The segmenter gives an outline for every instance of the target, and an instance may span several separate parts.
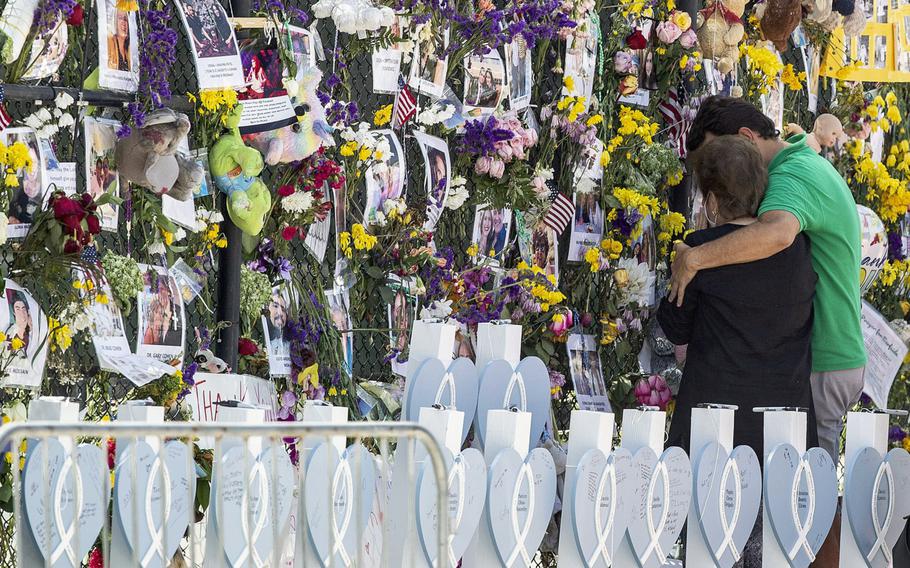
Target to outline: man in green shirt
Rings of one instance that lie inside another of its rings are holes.
[[[694,151],[705,141],[720,135],[738,134],[753,141],[768,166],[769,184],[759,210],[759,221],[729,235],[694,248],[678,243],[672,268],[670,300],[682,304],[686,287],[698,270],[765,259],[789,247],[798,233],[804,232],[809,236],[813,266],[818,276],[814,306],[811,380],[820,446],[829,452],[836,463],[838,459],[840,434],[845,413],[861,396],[866,355],[860,324],[861,299],[859,285],[861,244],[859,222],[854,199],[845,182],[831,164],[805,144],[804,136],[793,137],[790,144],[781,140],[773,122],[752,105],[740,99],[714,96],[704,100],[687,137],[688,150]]]

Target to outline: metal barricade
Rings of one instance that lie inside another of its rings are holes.
[[[440,446],[427,429],[412,422],[355,422],[343,424],[276,422],[256,424],[167,422],[161,423],[118,422],[20,422],[0,426],[0,447],[10,452],[15,524],[16,567],[35,568],[38,564],[23,561],[24,539],[31,538],[31,528],[23,526],[23,473],[20,465],[22,441],[28,440],[29,460],[38,459],[46,477],[51,458],[62,462],[61,477],[71,470],[76,484],[94,473],[79,469],[78,440],[86,441],[106,448],[108,440],[118,440],[118,454],[123,444],[154,438],[164,441],[183,441],[189,449],[185,459],[188,470],[197,470],[193,455],[193,441],[206,437],[214,440],[211,482],[221,487],[215,507],[220,530],[216,531],[217,547],[210,542],[201,543],[195,516],[194,494],[196,482],[187,484],[190,521],[188,529],[181,533],[181,544],[189,567],[228,567],[224,552],[224,522],[237,522],[246,545],[254,545],[257,538],[252,517],[253,506],[245,502],[241,519],[224,519],[224,489],[219,482],[223,468],[217,463],[226,442],[246,444],[257,438],[269,447],[285,450],[284,439],[294,438],[299,445],[308,439],[332,444],[332,438],[352,439],[355,445],[367,441],[378,453],[383,483],[386,487],[390,478],[390,441],[395,440],[399,449],[409,443],[407,471],[409,487],[416,487],[414,456],[417,442],[423,446],[436,483],[437,531],[437,559],[446,558],[450,539],[448,507],[448,473]],[[44,568],[54,568],[65,554],[62,564],[79,566],[85,559],[86,552],[78,549],[81,542],[79,532],[85,505],[80,494],[62,493],[59,486],[52,489],[49,482],[42,484],[44,513],[43,533],[46,549],[50,549],[51,523],[58,523],[55,529],[62,537],[52,554],[43,557]],[[152,550],[169,551],[165,509],[168,498],[158,498],[162,524],[156,527],[149,513],[148,519],[139,519],[135,496],[152,488],[152,480],[145,489],[139,487],[136,467],[132,467],[129,489],[133,495],[130,526],[136,531],[141,522],[148,522],[154,538],[148,553],[144,555],[132,545],[130,567],[171,566],[173,559]],[[104,483],[101,546],[104,567],[111,567],[111,514],[114,504],[113,480],[107,459],[102,459],[100,473]],[[296,470],[297,520],[294,550],[299,553],[301,538],[304,552],[310,544],[304,529],[306,469],[301,463]],[[250,558],[242,566],[280,566],[288,535],[279,535],[277,523],[271,523],[273,548],[268,558]],[[330,551],[327,564],[332,567],[339,534],[336,529],[334,490],[326,493],[329,517],[327,524]],[[70,499],[76,513],[70,526],[60,527],[61,516],[55,507],[62,500]],[[341,564],[364,567],[362,526],[357,522],[357,554]],[[51,456],[50,443],[45,443],[37,451],[33,445],[51,440],[71,440],[64,447],[64,455]],[[278,499],[278,483],[272,482],[265,499],[269,507],[268,514],[274,514]],[[353,494],[358,513],[374,505]],[[200,544],[208,545],[203,550],[218,550],[217,559],[200,557]],[[354,473],[347,479],[359,479],[360,458],[353,462]],[[384,542],[381,565],[385,566],[386,550],[397,543]],[[276,477],[277,460],[270,460],[272,480]],[[407,530],[416,530],[416,520],[409,515]],[[244,472],[248,471],[249,452],[244,452]],[[416,511],[409,500],[416,499],[413,491],[409,495],[408,511]],[[334,480],[335,471],[327,470],[328,479]]]

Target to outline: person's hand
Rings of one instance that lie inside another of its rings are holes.
[[[683,305],[685,289],[694,277],[697,271],[692,265],[691,260],[692,248],[682,242],[678,242],[674,247],[675,255],[671,268],[670,291],[668,297],[669,302],[675,302],[679,308]]]

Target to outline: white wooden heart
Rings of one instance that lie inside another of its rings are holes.
[[[636,556],[642,568],[658,568],[663,566],[686,521],[691,499],[691,469],[689,458],[680,447],[668,447],[659,458],[650,448],[645,447],[635,453],[635,462],[639,473],[639,514],[629,524],[628,532]]]
[[[804,568],[813,562],[829,531],[837,506],[837,483],[835,467],[828,452],[820,448],[811,448],[802,456],[792,445],[784,443],[773,448],[768,456],[764,471],[764,487],[775,489],[764,493],[764,505],[775,536],[792,568]]]
[[[336,449],[331,444],[321,443],[311,454],[306,466],[305,503],[308,536],[322,566],[355,566],[358,558],[358,535],[365,534],[372,510],[376,488],[377,470],[373,455],[360,444],[352,445],[339,457]]]
[[[414,375],[408,379],[412,383],[408,392],[409,399],[405,407],[407,411],[407,419],[415,422],[419,420],[420,408],[440,404],[453,407],[464,413],[462,440],[466,438],[477,410],[478,392],[478,381],[477,372],[472,361],[466,358],[458,358],[446,368],[439,359],[431,358],[425,360]]]
[[[489,362],[481,373],[479,391],[484,396],[479,396],[475,418],[476,426],[475,430],[483,443],[486,430],[488,410],[504,409],[514,406],[520,410],[532,413],[528,447],[536,447],[544,430],[549,415],[550,403],[550,390],[549,373],[543,362],[538,357],[526,357],[514,369],[506,360],[496,360]]]
[[[740,559],[744,547],[751,533],[761,505],[761,472],[757,456],[750,446],[737,446],[729,455],[718,442],[711,442],[700,453],[695,466],[695,495],[698,520],[712,555],[719,568],[729,568]]]
[[[168,566],[191,520],[196,481],[195,470],[189,449],[183,442],[177,441],[166,442],[157,453],[146,441],[128,443],[118,454],[114,493],[115,518],[121,523],[126,539],[143,568],[164,567]]]
[[[276,534],[281,538],[286,537],[294,490],[294,471],[285,447],[278,445],[270,446],[254,457],[244,445],[229,449],[224,455],[219,466],[222,472],[213,472],[212,504],[216,504],[216,529],[220,530],[225,554],[230,565],[235,567],[260,566],[268,563],[275,547],[283,544],[273,541]]]
[[[498,556],[506,568],[529,567],[544,536],[555,504],[557,484],[554,460],[548,450],[539,448],[532,450],[524,461],[515,449],[507,448],[498,453],[491,464],[488,476],[488,515],[491,531]]]
[[[883,458],[875,448],[867,447],[859,452],[847,474],[845,483],[844,504],[855,541],[869,568],[887,568],[893,564],[892,551],[906,525],[904,520],[910,513],[910,454],[901,448],[893,449]]]
[[[454,567],[467,549],[480,523],[486,500],[487,467],[483,456],[477,449],[466,449],[453,457],[449,449],[443,449],[447,466],[449,500],[447,506],[450,533],[448,563],[435,564],[438,552],[437,537],[439,508],[437,502],[437,485],[431,462],[427,459],[418,475],[417,521],[421,546],[428,563],[432,566],[446,565]]]
[[[634,504],[631,492],[636,482],[637,474],[633,466],[633,457],[627,449],[618,448],[606,456],[601,450],[594,448],[586,452],[578,462],[573,487],[569,488],[568,497],[573,503],[575,538],[581,556],[587,568],[607,568],[612,565],[615,549],[623,539],[634,509]]]
[[[102,451],[98,446],[87,444],[77,445],[69,454],[58,439],[49,438],[38,442],[28,452],[23,475],[23,498],[32,535],[47,564],[54,568],[80,568],[82,560],[92,547],[104,524],[108,500],[106,489],[108,474],[107,464]]]

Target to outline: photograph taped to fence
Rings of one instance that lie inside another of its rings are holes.
[[[448,145],[444,140],[424,133],[415,131],[414,136],[417,141],[424,159],[427,202],[427,220],[424,226],[424,230],[433,231],[442,213],[449,188],[451,176],[451,166]]]
[[[23,76],[23,80],[37,80],[53,76],[57,72],[67,53],[68,47],[68,27],[61,16],[50,34],[45,37],[36,37],[32,44],[30,60],[30,66]]]
[[[80,296],[86,304],[85,309],[86,316],[90,319],[90,329],[92,341],[99,365],[102,369],[116,372],[119,368],[111,362],[112,358],[127,356],[132,353],[125,331],[121,312],[115,300],[110,286],[105,277],[99,279],[91,279],[84,271],[75,270],[73,274],[74,284],[80,291]]]
[[[222,6],[217,0],[177,0],[176,3],[190,42],[197,73],[199,90],[230,88],[240,89],[244,87],[244,74],[237,44],[232,27]]]
[[[9,128],[3,131],[4,142],[7,146],[20,142],[26,145],[31,162],[31,168],[26,168],[18,186],[11,188],[10,205],[7,213],[8,223],[7,235],[11,238],[25,237],[37,212],[44,207],[48,196],[47,192],[43,191],[45,172],[43,147],[39,142],[36,132],[30,128]]]
[[[278,50],[274,49],[262,49],[262,42],[241,43],[241,58],[243,65],[246,89],[238,94],[238,98],[242,104],[242,109],[239,127],[241,134],[249,134],[274,130],[298,122],[288,93],[283,84],[284,70]]]
[[[85,135],[85,159],[87,192],[97,200],[102,194],[107,193],[119,197],[120,193],[120,185],[117,167],[115,147],[117,140],[116,130],[121,125],[115,121],[85,117],[84,121]],[[115,204],[110,203],[99,207],[98,212],[101,218],[101,230],[117,231],[119,207]]]
[[[7,379],[2,386],[14,386],[28,388],[36,388],[40,387],[47,358],[49,329],[47,317],[32,295],[7,277],[5,281],[4,297],[7,306],[0,308],[0,326],[10,347],[0,358],[0,366],[6,366]]]
[[[100,0],[94,4],[98,12],[97,17],[99,42],[98,47],[98,83],[101,88],[127,92],[136,92],[139,81],[139,48],[137,37],[136,11],[129,11],[118,8],[118,0]]]
[[[139,292],[137,301],[138,327],[137,354],[145,355],[178,368],[182,364],[185,338],[185,320],[184,307],[176,281],[164,267],[139,264],[144,283],[143,289]]]
[[[290,294],[285,287],[274,287],[265,313],[261,317],[269,364],[269,373],[273,376],[288,376],[291,372],[290,343],[287,333],[287,325],[290,318],[290,312],[292,304]]]

